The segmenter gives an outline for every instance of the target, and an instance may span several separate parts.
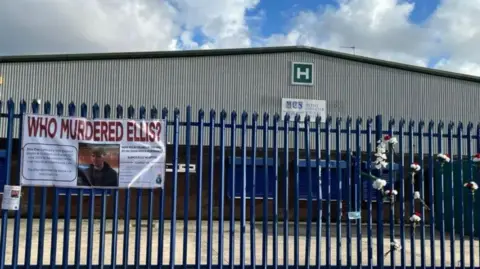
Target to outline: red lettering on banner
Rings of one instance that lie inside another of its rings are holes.
[[[78,121],[77,130],[77,135],[78,133],[77,139],[79,140],[83,140],[84,138],[85,125],[85,121],[81,120],[83,121]]]
[[[156,137],[156,141],[161,141],[162,126],[161,122],[157,122],[155,123],[156,127],[156,132],[157,130]]]
[[[94,127],[92,122],[90,121],[85,121],[85,125],[84,135],[84,139],[88,141],[92,140],[94,133]]]
[[[127,121],[127,141],[146,142],[153,142],[160,141],[161,137],[161,122],[139,122]]]
[[[131,121],[127,121],[127,141],[131,142],[131,141],[135,140],[133,138],[134,133],[134,129],[133,129],[135,125],[135,123]]]
[[[102,123],[101,121],[101,140],[104,141],[113,141],[115,140],[110,140],[108,136],[108,122],[103,121]]]
[[[57,122],[55,118],[39,117],[28,117],[27,122],[28,120],[28,132],[29,136],[38,137],[45,137],[54,138],[57,132]]]
[[[116,133],[115,126],[116,122],[110,121],[112,122],[108,122],[108,125],[106,131],[108,135],[108,141],[119,141],[116,138]]]
[[[124,131],[122,122],[115,122],[116,132],[116,140],[117,142],[122,140],[123,139]]]
[[[32,137],[45,137],[54,138],[58,132],[58,137],[64,139],[116,142],[122,141],[124,138],[130,142],[152,142],[159,141],[161,137],[162,126],[160,122],[156,122],[134,121],[130,120],[126,122],[126,130],[124,130],[124,122],[115,120],[104,121],[98,120],[90,121],[82,119],[63,118],[57,121],[57,118],[51,117],[29,117],[27,118],[28,126],[28,135]]]

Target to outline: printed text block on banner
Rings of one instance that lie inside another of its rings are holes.
[[[166,120],[101,119],[92,119],[31,114],[25,114],[23,122],[21,170],[21,184],[27,186],[50,186],[76,188],[163,188],[165,175],[166,145]]]

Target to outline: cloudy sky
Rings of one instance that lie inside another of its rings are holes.
[[[7,0],[2,2],[0,10],[0,55],[36,54],[41,53],[71,53],[200,49],[294,45],[304,45],[352,53],[352,49],[342,47],[355,46],[355,54],[480,76],[480,0]]]

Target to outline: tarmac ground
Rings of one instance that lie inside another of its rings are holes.
[[[473,245],[474,253],[470,253],[470,238],[466,236],[463,245],[463,253],[458,235],[452,247],[449,235],[445,237],[445,251],[441,253],[441,242],[438,231],[433,241],[434,249],[429,236],[430,228],[425,229],[425,240],[423,246],[420,239],[422,229],[418,226],[415,230],[415,240],[411,242],[411,227],[405,227],[405,243],[400,251],[393,252],[395,264],[400,265],[403,252],[406,265],[411,265],[413,260],[418,267],[423,257],[428,267],[434,262],[438,267],[443,257],[446,267],[452,264],[459,265],[463,256],[466,266],[470,266],[472,257],[476,266],[480,266],[480,255],[479,240],[475,239]],[[327,250],[326,225],[322,224],[322,236],[320,242],[320,264],[327,264],[326,256],[330,256],[331,265],[336,265],[338,257],[345,266],[350,255],[352,265],[358,264],[360,255],[363,265],[368,265],[368,252],[367,227],[362,225],[361,237],[356,236],[357,225],[352,223],[350,241],[346,237],[346,224],[342,223],[340,241],[337,237],[336,224],[330,225],[330,248]],[[117,241],[112,243],[112,221],[107,219],[104,236],[103,254],[100,247],[101,237],[99,220],[95,220],[91,245],[88,244],[88,220],[82,222],[79,258],[80,264],[87,264],[88,250],[91,249],[91,261],[93,265],[99,264],[101,256],[105,265],[112,264],[112,250],[116,249],[116,264],[122,264],[126,239],[123,219],[118,221]],[[170,264],[171,231],[171,220],[164,220],[163,249],[159,249],[159,237],[158,220],[149,230],[146,219],[139,227],[141,234],[139,242],[138,255],[139,265],[147,264],[147,259],[151,259],[151,264],[157,264],[159,253],[163,254],[163,264]],[[185,258],[185,262],[191,265],[196,264],[197,257],[196,248],[196,220],[190,220],[187,227],[187,244],[184,245],[184,229],[183,220],[177,220],[175,225],[174,264],[183,264]],[[37,264],[39,243],[39,221],[34,219],[30,249],[26,249],[26,219],[20,220],[17,265],[25,264],[26,251],[30,252],[30,264]],[[257,221],[252,231],[250,221],[246,223],[244,235],[245,253],[245,265],[252,264],[251,238],[255,239],[254,246],[255,264],[262,264],[263,224]],[[76,229],[75,218],[70,221],[70,233],[64,233],[64,220],[57,221],[58,227],[55,255],[56,264],[62,264],[65,234],[70,238],[67,245],[68,255],[67,260],[69,265],[75,265]],[[298,263],[304,265],[308,255],[311,265],[315,265],[317,256],[315,222],[312,226],[310,240],[310,251],[307,252],[306,224],[301,222],[298,226]],[[213,264],[218,264],[220,253],[223,253],[223,264],[229,264],[230,236],[229,222],[224,222],[223,251],[219,247],[219,222],[215,221],[212,226],[211,257]],[[283,224],[279,222],[277,239],[278,253],[278,265],[284,265],[284,250],[286,244],[288,252],[288,264],[294,264],[295,256],[294,224],[290,222],[287,244],[283,235]],[[52,220],[46,220],[45,225],[43,252],[43,264],[49,264],[52,250]],[[15,221],[9,217],[7,227],[7,235],[5,265],[12,265]],[[136,248],[136,221],[131,219],[128,234],[128,264],[135,264]],[[384,259],[384,265],[391,265],[391,256],[377,253],[376,225],[372,226],[373,237],[371,241],[372,254],[371,259],[373,265],[378,264],[378,259]],[[204,220],[201,224],[200,257],[202,265],[207,263],[208,222]],[[234,257],[235,264],[241,264],[241,223],[236,221],[233,239]],[[269,222],[267,237],[267,263],[273,265],[273,227]],[[385,225],[384,230],[384,254],[390,247],[390,225]],[[394,239],[400,242],[400,226],[396,225]],[[147,249],[147,234],[150,229],[152,236],[151,247]],[[351,252],[347,252],[347,246],[350,242]],[[360,244],[361,254],[356,250]],[[452,261],[452,248],[455,255]],[[150,255],[146,254],[150,249]]]

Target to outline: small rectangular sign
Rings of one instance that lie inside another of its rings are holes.
[[[2,204],[2,209],[5,210],[18,211],[19,209],[20,200],[21,194],[21,186],[4,185],[4,190]]]
[[[300,117],[300,122],[304,122],[305,115],[310,115],[310,122],[315,122],[317,115],[321,117],[321,122],[325,122],[327,114],[326,113],[326,100],[298,99],[288,98],[282,98],[282,120],[286,114],[290,114],[290,120],[293,121],[297,113]]]
[[[355,211],[351,212],[348,212],[348,217],[350,220],[354,220],[361,219],[361,212],[359,211]]]
[[[292,62],[291,69],[291,81],[292,85],[305,85],[309,86],[313,85],[313,63],[296,62]]]

